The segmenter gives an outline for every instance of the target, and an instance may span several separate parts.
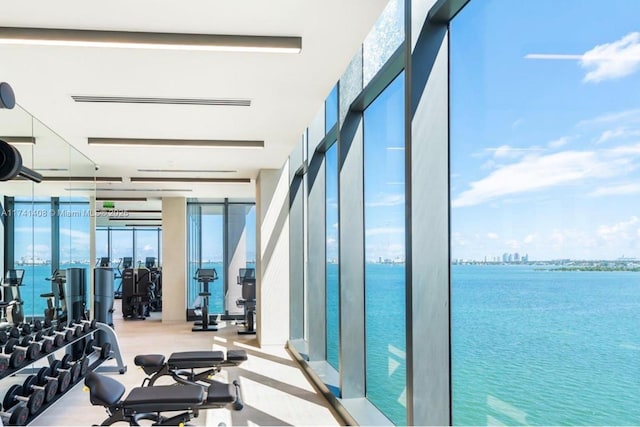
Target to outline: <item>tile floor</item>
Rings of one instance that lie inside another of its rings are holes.
[[[114,317],[115,328],[127,371],[124,375],[112,373],[107,374],[123,383],[129,389],[140,385],[146,375],[133,364],[134,355],[148,353],[159,353],[167,356],[173,351],[202,350],[225,350],[231,348],[245,349],[249,359],[238,367],[224,369],[216,378],[225,381],[239,380],[245,405],[242,411],[227,409],[211,409],[203,411],[189,423],[197,426],[266,425],[339,425],[339,419],[324,397],[316,391],[285,349],[281,347],[258,348],[255,336],[236,334],[238,326],[225,322],[220,323],[218,332],[191,332],[192,324],[188,322],[171,324],[162,323],[160,313],[154,313],[144,321],[123,320],[117,307]],[[100,423],[108,417],[104,408],[90,405],[88,393],[84,392],[81,382],[29,424],[39,426],[86,426]],[[104,366],[115,366],[115,361],[107,361]],[[166,383],[172,382],[167,376]]]

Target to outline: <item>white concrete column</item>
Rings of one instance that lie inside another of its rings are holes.
[[[162,197],[162,247],[163,251],[162,278],[163,285],[162,294],[162,322],[186,321],[186,293],[187,261],[187,222],[186,197]]]
[[[273,345],[284,345],[289,337],[289,178],[288,174],[289,166],[287,161],[281,170],[261,170],[256,181],[256,224],[257,264],[256,268],[257,296],[257,337],[260,346]]]

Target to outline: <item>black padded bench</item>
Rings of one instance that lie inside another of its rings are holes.
[[[159,377],[169,375],[178,383],[188,385],[199,385],[207,390],[205,407],[212,408],[221,407],[231,403],[236,410],[240,410],[243,406],[240,396],[239,384],[236,380],[231,384],[221,382],[211,379],[213,375],[221,371],[222,366],[237,366],[248,359],[245,350],[228,350],[225,357],[224,351],[188,351],[172,353],[167,360],[163,355],[155,354],[139,355],[134,358],[135,365],[141,367],[148,377],[143,380],[142,386],[153,386]]]
[[[156,421],[157,425],[176,425],[181,422],[183,423],[198,415],[198,411],[204,405],[206,397],[205,390],[199,385],[186,385],[180,386],[168,385],[149,387],[135,387],[125,399],[121,400],[126,388],[116,380],[90,371],[84,381],[90,392],[90,400],[93,405],[104,406],[110,416],[101,425],[110,425],[117,422],[125,421],[133,425],[139,425],[138,421],[144,419]],[[160,415],[161,412],[185,411],[179,414],[168,418]]]

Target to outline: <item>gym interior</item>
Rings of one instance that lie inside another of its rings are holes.
[[[622,181],[633,172],[637,147],[602,152],[603,143],[638,134],[635,103],[627,101],[628,114],[611,114],[634,90],[615,89],[611,81],[595,103],[595,83],[633,75],[637,66],[607,68],[619,53],[637,41],[637,32],[594,39],[556,2],[491,0],[373,0],[302,2],[295,0],[179,3],[167,0],[113,1],[98,5],[78,0],[38,1],[5,5],[0,20],[0,162],[2,298],[0,305],[0,422],[7,425],[140,425],[270,425],[637,424],[636,383],[611,405],[588,403],[589,391],[638,376],[600,381],[597,372],[614,373],[588,365],[587,384],[577,380],[582,359],[546,358],[550,349],[582,355],[591,337],[575,348],[571,337],[590,336],[588,319],[561,327],[559,318],[533,332],[551,313],[535,306],[536,296],[553,294],[547,287],[533,297],[519,296],[512,286],[563,270],[554,285],[578,272],[619,273],[637,264],[628,256],[597,264],[585,260],[609,260],[633,250],[635,216],[600,219],[593,209],[622,205],[597,200],[638,190]],[[626,330],[597,361],[630,357],[640,338],[632,320],[607,331]],[[515,232],[571,205],[566,232],[555,228],[545,248],[543,231]],[[587,152],[565,148],[596,127],[628,120],[588,140],[597,148]],[[512,275],[503,297],[488,291],[486,301],[477,295],[506,272]],[[573,28],[566,54],[553,53],[560,28]],[[583,19],[602,15],[596,1],[573,5]],[[566,117],[588,104],[609,107],[597,117]],[[576,183],[589,177],[589,187],[552,195],[551,189]],[[552,136],[550,116],[577,124]],[[571,87],[557,66],[577,61]],[[559,293],[561,310],[569,310],[573,289]],[[620,21],[634,1],[615,0]],[[597,294],[598,308],[611,295],[629,295],[625,291]],[[622,316],[634,299],[628,296],[614,311]],[[568,87],[591,92],[574,97],[561,95]],[[591,219],[596,238],[577,229]],[[526,325],[523,337],[512,340],[517,325]],[[582,241],[570,256],[558,250]],[[610,243],[620,234],[628,247]],[[610,27],[600,19],[585,27]],[[471,287],[482,273],[491,279]]]

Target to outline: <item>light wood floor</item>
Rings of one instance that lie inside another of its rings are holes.
[[[123,320],[118,307],[114,316],[115,327],[127,371],[123,376],[116,373],[107,374],[123,383],[127,388],[127,392],[133,387],[140,386],[145,375],[132,362],[137,354],[154,353],[167,355],[176,351],[199,350],[224,350],[232,348],[246,349],[249,359],[238,367],[223,369],[216,379],[231,382],[234,378],[239,380],[245,405],[242,411],[227,409],[212,409],[201,412],[199,417],[192,420],[189,424],[202,426],[237,425],[339,425],[334,411],[321,394],[316,391],[284,348],[258,348],[255,336],[237,334],[238,326],[221,322],[218,332],[191,332],[192,323],[165,324],[161,322],[161,313],[154,313],[144,321]],[[79,383],[63,397],[34,420],[30,425],[45,426],[87,426],[101,423],[107,416],[104,408],[90,405],[88,393],[82,391],[83,384]],[[105,366],[115,365],[114,361],[106,361]]]

